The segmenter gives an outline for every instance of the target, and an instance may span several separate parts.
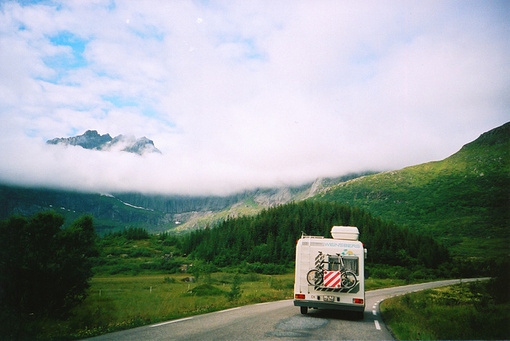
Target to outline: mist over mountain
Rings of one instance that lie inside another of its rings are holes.
[[[76,146],[80,146],[86,149],[108,151],[121,151],[133,153],[140,155],[147,153],[161,153],[155,146],[153,141],[145,137],[137,139],[133,136],[129,135],[119,135],[113,138],[108,134],[101,135],[95,130],[87,130],[84,134],[72,137],[64,138],[55,138],[47,141],[47,144],[55,145],[59,144]]]
[[[334,178],[320,178],[300,186],[265,188],[239,192],[224,196],[154,195],[131,192],[85,193],[38,188],[6,186],[0,185],[0,218],[5,218],[13,214],[30,215],[43,210],[54,210],[65,215],[68,222],[84,214],[94,215],[96,229],[106,232],[132,226],[142,227],[152,232],[163,231],[183,232],[215,225],[219,222],[236,217],[255,215],[265,209],[288,203],[309,200],[333,202],[360,208],[384,219],[428,234],[441,240],[458,254],[469,255],[482,255],[486,253],[505,253],[510,237],[508,229],[510,222],[510,122],[480,135],[478,139],[466,144],[456,153],[445,159],[381,173],[375,172],[356,173]],[[83,135],[63,140],[69,144],[81,145],[85,148],[103,150],[106,145],[115,146],[111,137],[91,131]]]
[[[66,221],[71,221],[84,214],[90,214],[94,216],[95,225],[98,232],[106,232],[131,226],[142,227],[152,232],[172,230],[177,231],[186,231],[192,229],[196,229],[215,224],[219,221],[244,215],[253,215],[264,209],[311,197],[321,189],[373,172],[368,172],[357,174],[350,174],[337,178],[321,178],[311,183],[295,187],[269,188],[246,191],[227,196],[193,196],[171,195],[150,195],[132,192],[128,193],[85,193],[44,188],[29,188],[4,185],[0,185],[0,219],[4,219],[14,214],[29,216],[41,211],[53,210],[66,216]]]

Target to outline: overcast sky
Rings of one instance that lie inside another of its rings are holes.
[[[510,5],[505,1],[241,1],[0,1],[0,183],[57,187],[101,192],[132,191],[173,194],[225,194],[257,187],[295,185],[322,177],[332,177],[365,170],[392,170],[448,157],[481,134],[510,120]],[[48,139],[80,135],[90,129],[109,135],[129,134],[152,139],[162,154],[140,156],[123,152],[88,151],[80,147],[61,147],[44,144]]]

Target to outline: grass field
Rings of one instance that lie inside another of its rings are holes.
[[[42,334],[47,338],[80,338],[103,334],[108,332],[199,314],[230,308],[236,306],[291,298],[294,280],[293,274],[288,274],[272,276],[255,274],[240,275],[240,284],[241,294],[239,298],[234,300],[229,299],[227,293],[231,291],[235,275],[230,273],[215,273],[200,278],[199,282],[193,283],[182,281],[189,277],[185,274],[165,275],[133,276],[119,276],[97,277],[93,278],[87,299],[74,312],[74,316],[65,322],[47,321]]]
[[[506,300],[494,295],[486,288],[490,285],[486,283],[472,283],[433,289],[385,300],[381,306],[382,317],[398,340],[473,340],[510,339],[510,303]]]
[[[88,297],[74,312],[73,316],[65,321],[43,321],[39,336],[44,339],[53,339],[57,338],[70,339],[83,338],[144,325],[220,310],[242,305],[287,299],[291,299],[293,295],[294,276],[293,272],[281,275],[239,274],[241,294],[237,300],[229,300],[227,293],[232,290],[235,274],[222,272],[201,276],[196,283],[184,282],[190,276],[186,274],[131,276],[120,275],[96,277],[92,279]],[[367,290],[405,284],[403,280],[370,279],[366,281]]]

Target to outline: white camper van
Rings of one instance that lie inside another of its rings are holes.
[[[363,318],[365,303],[364,270],[364,262],[366,255],[366,250],[358,239],[359,232],[357,227],[347,226],[334,226],[331,231],[333,239],[315,236],[302,236],[298,241],[296,249],[294,300],[294,306],[300,306],[302,314],[306,314],[310,308],[336,309],[350,311],[356,314],[358,318]]]

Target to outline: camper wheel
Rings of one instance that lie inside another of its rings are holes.
[[[306,315],[308,311],[308,307],[302,306],[300,308],[301,314]]]

